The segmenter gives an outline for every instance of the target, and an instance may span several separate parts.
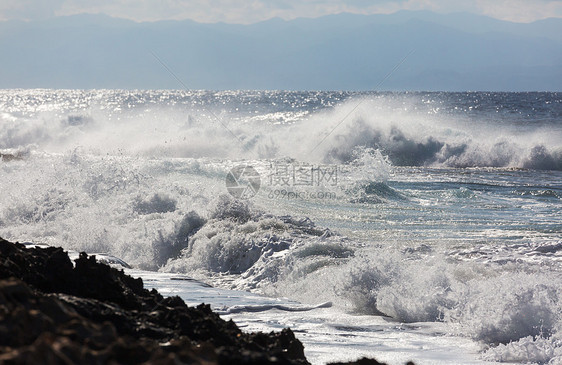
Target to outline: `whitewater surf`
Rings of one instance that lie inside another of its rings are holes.
[[[307,357],[314,363],[355,359],[365,354],[395,364],[414,359],[418,363],[464,364],[503,362],[556,364],[562,361],[561,317],[562,201],[562,99],[559,93],[390,93],[239,91],[0,90],[0,154],[22,158],[0,160],[0,236],[9,240],[49,244],[78,252],[103,253],[133,267],[128,270],[165,294],[179,295],[191,304],[206,302],[249,330],[272,330],[290,326],[304,344]]]

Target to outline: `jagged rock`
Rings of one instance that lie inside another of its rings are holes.
[[[304,356],[304,348],[289,328],[279,333],[244,333],[231,321],[224,321],[205,304],[189,308],[180,297],[163,298],[158,292],[144,289],[142,280],[133,278],[118,270],[97,262],[95,257],[81,253],[74,266],[62,248],[29,248],[0,239],[0,354],[0,362],[13,363],[59,363],[98,364],[111,362],[136,364],[146,362],[163,364],[182,363],[229,364],[308,364]]]
[[[41,363],[46,364],[184,364],[261,364],[302,365],[309,364],[304,355],[304,347],[289,328],[276,333],[243,333],[233,321],[224,321],[205,304],[190,308],[178,296],[165,298],[156,291],[144,289],[142,279],[135,279],[114,268],[96,261],[95,257],[81,253],[74,266],[62,248],[27,248],[23,245],[0,239],[0,363],[13,364]],[[376,362],[355,362],[359,364],[380,364]]]

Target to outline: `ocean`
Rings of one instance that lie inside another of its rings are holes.
[[[8,240],[60,246],[72,252],[85,251],[118,265],[127,265],[126,271],[167,295],[180,295],[188,304],[209,303],[225,318],[232,319],[247,331],[271,331],[290,326],[304,344],[307,357],[314,364],[372,356],[395,365],[411,360],[419,364],[476,364],[509,363],[562,364],[562,93],[414,92],[179,91],[73,90],[0,90],[0,236]]]

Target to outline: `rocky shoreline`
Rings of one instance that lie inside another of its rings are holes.
[[[98,262],[95,257],[81,253],[74,266],[63,248],[29,248],[0,238],[0,363],[21,364],[144,364],[309,364],[305,357],[303,345],[288,328],[280,332],[262,333],[243,333],[233,321],[225,321],[212,311],[209,305],[202,304],[196,307],[188,307],[180,297],[164,297],[155,290],[144,290],[142,279],[135,279],[114,268]],[[373,359],[360,359],[357,364],[381,364]]]

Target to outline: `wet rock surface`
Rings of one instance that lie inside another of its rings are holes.
[[[178,296],[165,298],[156,291],[144,289],[142,279],[135,279],[116,269],[96,261],[95,257],[81,253],[74,266],[62,248],[27,248],[23,245],[6,241],[0,238],[0,363],[25,364],[139,364],[143,363],[172,364],[307,364],[303,346],[289,328],[277,333],[244,333],[231,321],[224,321],[205,304],[190,308]]]
[[[205,304],[190,308],[178,297],[163,298],[158,292],[144,289],[142,280],[132,278],[118,270],[97,262],[94,256],[81,254],[74,266],[62,248],[29,248],[0,239],[0,362],[6,363],[87,364],[118,363],[136,364],[143,363],[176,364],[181,363],[212,364],[307,364],[302,345],[289,328],[277,333],[244,333],[231,321],[224,321]]]

